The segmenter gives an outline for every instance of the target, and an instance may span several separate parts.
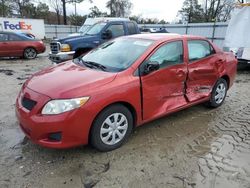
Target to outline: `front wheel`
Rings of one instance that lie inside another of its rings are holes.
[[[133,117],[131,113],[125,106],[117,104],[118,105],[113,105],[105,109],[98,115],[93,124],[93,126],[91,132],[91,145],[100,151],[108,151],[116,149],[122,145],[126,140],[128,138],[132,131],[133,125]]]
[[[32,59],[36,58],[37,54],[36,50],[33,48],[26,48],[24,51],[24,58],[27,59]]]
[[[208,106],[215,108],[221,106],[224,101],[225,100],[228,88],[228,84],[227,84],[226,80],[222,79],[221,77],[216,83],[212,91],[210,101],[207,102]]]

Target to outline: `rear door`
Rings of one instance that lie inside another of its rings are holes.
[[[8,50],[8,34],[4,33],[0,33],[0,56],[4,57],[2,56],[6,56],[10,55],[8,53],[9,48]]]
[[[153,53],[140,67],[141,71],[147,62],[158,62],[160,65],[160,69],[156,71],[150,73],[146,75],[141,76],[142,91],[143,105],[143,119],[148,120],[164,114],[170,111],[186,104],[187,103],[184,96],[185,92],[184,88],[187,75],[187,66],[183,59],[183,43],[181,39],[177,41],[169,42],[162,45],[156,50]]]
[[[219,75],[218,71],[219,66],[222,64],[223,60],[221,60],[215,52],[214,48],[211,45],[208,41],[204,40],[198,40],[194,39],[196,40],[187,40],[188,48],[189,61],[188,66],[188,73],[187,86],[186,95],[189,101],[192,102],[209,96],[215,83],[217,80]]]
[[[26,44],[27,41],[25,41],[19,36],[15,34],[9,34],[8,45],[9,50],[9,54],[13,56],[22,56],[25,48]]]

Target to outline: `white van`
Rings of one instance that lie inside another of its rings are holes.
[[[94,18],[87,18],[84,23],[80,28],[77,33],[73,33],[68,36],[76,36],[83,35],[89,30],[91,26],[99,22],[112,21],[128,21],[131,19],[127,18],[123,18],[111,17],[98,17]]]
[[[249,64],[250,66],[250,48],[239,48],[236,54],[237,58],[239,62],[240,63]]]

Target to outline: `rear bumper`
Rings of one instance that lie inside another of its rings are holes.
[[[68,52],[60,52],[56,54],[54,54],[50,52],[49,54],[49,58],[52,62],[59,63],[69,60],[73,59],[73,57],[75,53],[75,51],[72,51]]]
[[[241,64],[249,64],[250,66],[250,58],[249,60],[245,59],[238,58],[238,63]]]

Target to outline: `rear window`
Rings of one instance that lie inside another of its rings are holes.
[[[20,36],[14,34],[10,34],[9,37],[9,41],[18,41],[22,40]]]
[[[129,22],[128,25],[128,32],[130,35],[135,34],[137,34],[137,30],[135,24],[133,22]]]
[[[8,35],[3,33],[1,34],[0,32],[0,41],[7,41],[8,39]]]
[[[213,48],[207,41],[203,40],[189,40],[188,43],[189,60],[190,62],[195,61],[206,57],[211,55],[215,53],[214,49]]]

